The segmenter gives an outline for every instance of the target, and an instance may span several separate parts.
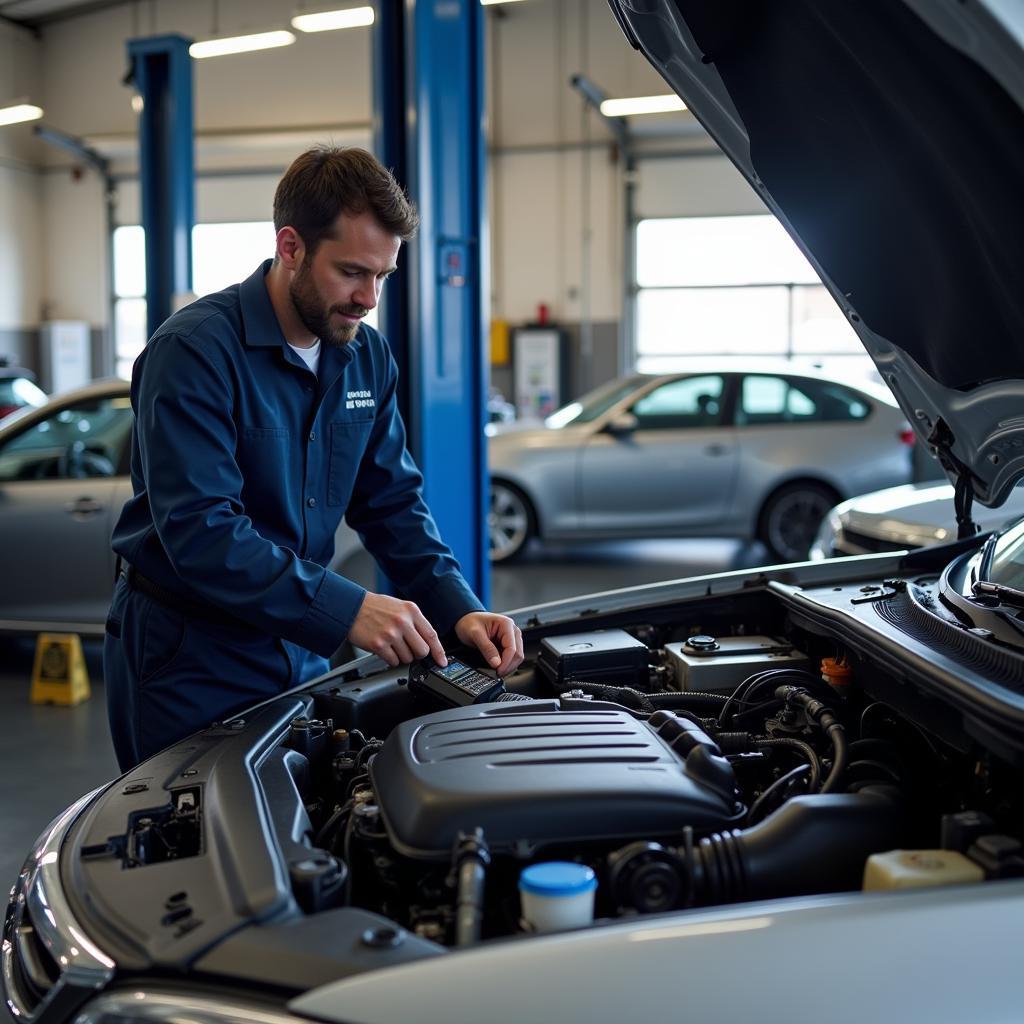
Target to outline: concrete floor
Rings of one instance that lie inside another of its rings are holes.
[[[6,894],[32,844],[46,824],[77,797],[114,777],[118,771],[109,740],[103,691],[100,643],[90,642],[85,645],[92,690],[92,699],[74,708],[31,705],[28,700],[33,656],[32,640],[0,640],[0,685],[4,708],[0,754],[0,891]],[[763,547],[728,541],[700,540],[696,541],[639,541],[532,547],[514,564],[493,569],[491,608],[502,610],[621,587],[758,565],[767,560]]]

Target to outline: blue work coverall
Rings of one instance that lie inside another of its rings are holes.
[[[326,568],[334,552],[334,534],[343,514],[403,596],[417,603],[440,634],[447,632],[465,613],[481,609],[422,499],[422,477],[408,453],[396,399],[397,368],[384,338],[365,324],[345,347],[323,346],[317,375],[286,344],[264,284],[268,260],[244,282],[194,302],[168,319],[153,336],[134,367],[131,396],[135,419],[130,466],[134,492],[113,531],[113,548],[131,571],[118,580],[107,623],[104,660],[109,719],[116,753],[122,771],[186,735],[327,670],[327,659],[344,640],[366,595],[364,589]]]

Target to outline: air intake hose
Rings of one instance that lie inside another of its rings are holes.
[[[691,903],[712,904],[859,889],[867,856],[900,846],[906,815],[894,788],[869,786],[855,794],[820,794],[795,797],[759,824],[748,829],[715,833],[677,852],[689,867]]]

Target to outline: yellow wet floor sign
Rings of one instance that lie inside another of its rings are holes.
[[[80,639],[77,634],[40,633],[37,637],[30,698],[32,703],[48,703],[72,706],[88,699],[90,695],[90,687]]]

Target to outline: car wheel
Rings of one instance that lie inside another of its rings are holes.
[[[823,519],[840,498],[830,487],[809,481],[789,484],[779,488],[766,500],[759,519],[758,535],[773,557],[785,562],[805,560]]]
[[[490,507],[488,521],[490,558],[492,562],[503,562],[513,559],[521,553],[533,532],[533,513],[528,499],[517,488],[500,481],[492,481],[490,489]]]

